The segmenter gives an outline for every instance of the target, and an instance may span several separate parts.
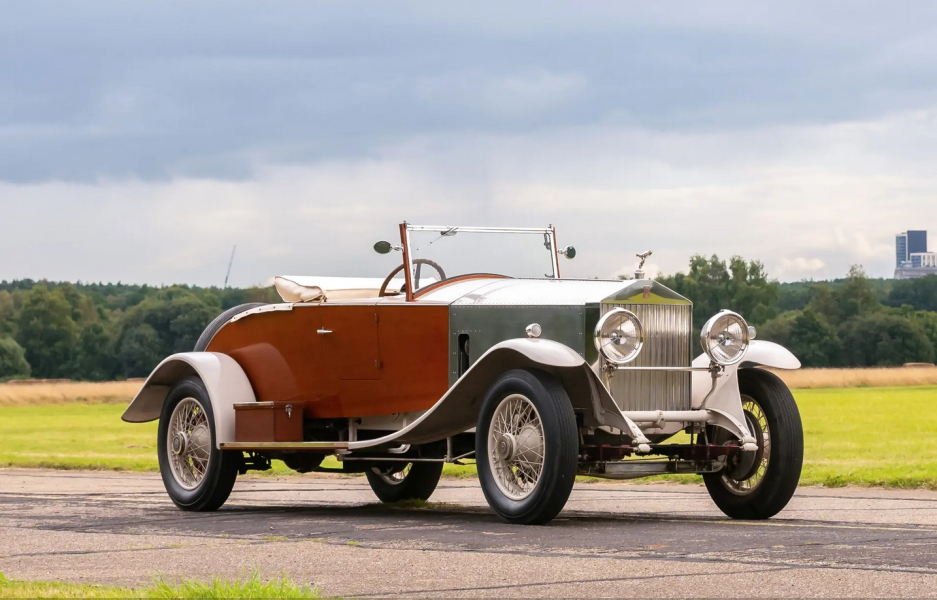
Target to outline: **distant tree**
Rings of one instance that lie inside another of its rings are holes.
[[[148,359],[151,363],[146,370],[152,369],[164,357],[174,353],[193,350],[198,338],[210,322],[220,311],[220,306],[208,303],[190,291],[179,287],[165,289],[149,297],[127,311],[122,320],[122,330],[118,338],[117,347],[123,374],[128,377],[141,376],[140,365]],[[156,336],[154,341],[151,331]]]
[[[254,302],[277,303],[282,301],[274,287],[253,287],[251,288],[229,288],[221,291],[221,309],[224,310],[240,305]]]
[[[757,338],[779,344],[786,347],[790,345],[791,332],[794,321],[802,314],[801,310],[784,312],[760,326],[757,327]]]
[[[12,337],[0,337],[0,381],[30,377],[31,369],[25,355],[25,351]]]
[[[887,301],[890,306],[899,307],[906,304],[916,310],[937,312],[937,275],[929,275],[916,279],[895,281]]]
[[[814,310],[810,306],[791,321],[788,345],[788,349],[798,357],[805,367],[827,367],[834,366],[840,357],[842,346],[836,330],[825,318]]]
[[[805,308],[811,299],[810,295],[814,282],[800,281],[802,282],[786,283],[780,283],[777,309],[782,313],[787,311],[802,310]]]
[[[935,359],[937,359],[937,312],[919,310],[917,311],[909,311],[907,317],[918,325],[929,339],[935,351]]]
[[[163,343],[157,330],[147,323],[138,323],[124,332],[118,350],[118,357],[123,375],[127,377],[146,377],[152,370],[166,355],[163,350]]]
[[[14,328],[15,312],[12,294],[5,290],[0,290],[0,335],[10,335],[14,334]]]
[[[113,378],[119,371],[112,347],[111,339],[102,323],[92,323],[82,328],[79,337],[77,353],[75,360],[74,377],[85,381],[105,381]]]
[[[62,296],[68,303],[71,308],[71,316],[74,322],[80,326],[87,323],[96,322],[101,318],[91,298],[79,291],[78,287],[70,283],[66,282],[56,286],[53,292]]]
[[[871,313],[881,307],[875,287],[869,279],[860,265],[853,265],[843,285],[836,289],[833,296],[838,309],[839,321],[845,321],[854,317]]]
[[[729,266],[715,255],[708,258],[695,254],[690,260],[688,273],[659,277],[658,281],[694,301],[694,329],[699,330],[710,317],[725,308],[741,313],[751,324],[760,325],[777,315],[778,283],[769,280],[761,262],[749,261],[737,256],[731,257]]]
[[[839,323],[841,313],[840,308],[832,288],[828,285],[824,283],[812,284],[809,290],[809,299],[808,306],[818,314],[823,316],[829,324],[835,325]]]
[[[894,366],[912,362],[934,362],[934,347],[921,326],[913,320],[903,316],[886,312],[876,312],[855,317],[841,324],[838,331],[843,347],[843,363],[850,366]]]
[[[33,376],[40,378],[57,378],[70,377],[78,339],[78,328],[72,317],[72,308],[61,294],[51,292],[43,285],[38,285],[25,295],[17,321],[17,341],[25,350],[27,360],[31,366]]]

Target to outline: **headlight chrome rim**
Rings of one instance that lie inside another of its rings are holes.
[[[723,366],[732,366],[742,361],[747,353],[751,342],[749,326],[743,317],[737,313],[724,309],[708,320],[702,329],[700,339],[703,350],[712,361]],[[718,348],[727,346],[726,342],[731,339],[735,339],[736,344],[742,348],[733,356],[727,357],[723,349],[723,355],[718,355]],[[728,336],[730,329],[733,325],[737,326],[732,336]]]
[[[606,313],[599,319],[594,332],[594,343],[601,356],[610,363],[618,365],[623,365],[635,360],[642,350],[645,339],[643,325],[635,313],[623,308],[615,308]],[[633,341],[634,346],[630,353],[615,356],[608,347],[613,338],[612,333],[621,331],[622,318],[633,326],[633,333],[630,337]]]

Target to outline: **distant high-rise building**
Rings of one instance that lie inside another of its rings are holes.
[[[909,261],[908,251],[908,236],[906,232],[896,235],[896,268],[900,269]]]
[[[927,252],[927,232],[920,230],[904,232],[896,236],[896,264],[895,279],[908,279],[930,275],[937,275],[937,252]]]
[[[927,232],[918,230],[919,231],[907,231],[907,240],[908,254],[924,253],[928,253]]]

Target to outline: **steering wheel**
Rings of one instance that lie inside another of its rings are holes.
[[[421,269],[422,265],[427,265],[433,268],[439,276],[441,281],[447,278],[444,271],[440,265],[431,260],[423,258],[416,258],[411,263],[416,266],[416,271],[414,279],[418,284],[420,279]],[[401,264],[390,273],[385,279],[379,291],[379,297],[383,297],[387,296],[387,288],[393,278],[405,268],[405,264]]]

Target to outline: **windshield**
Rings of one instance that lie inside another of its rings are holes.
[[[416,290],[423,289],[442,280],[475,274],[492,274],[513,277],[536,278],[557,278],[556,269],[555,236],[553,228],[532,229],[512,228],[434,227],[408,225],[409,253]]]

